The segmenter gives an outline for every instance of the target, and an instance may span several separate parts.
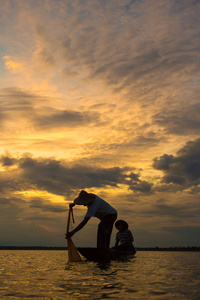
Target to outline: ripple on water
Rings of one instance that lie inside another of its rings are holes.
[[[1,265],[0,290],[0,299],[21,299],[29,298],[52,299],[101,299],[105,298],[116,299],[171,299],[182,299],[199,300],[200,260],[200,253],[191,254],[187,253],[151,252],[138,252],[135,259],[125,262],[112,262],[108,264],[101,264],[85,261],[78,263],[74,263],[66,264],[67,258],[66,251],[2,251],[1,254],[2,261]]]

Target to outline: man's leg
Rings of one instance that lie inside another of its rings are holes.
[[[98,226],[97,243],[97,248],[109,248],[111,235],[113,227],[113,225],[116,219],[117,219],[117,215],[111,214],[109,215],[108,215],[100,222]]]

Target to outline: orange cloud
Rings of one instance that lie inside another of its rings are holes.
[[[17,61],[12,60],[10,56],[4,56],[3,59],[5,62],[5,64],[6,68],[14,72],[16,72],[20,70],[22,70],[23,67],[21,63],[15,62]]]
[[[51,233],[56,232],[58,231],[54,228],[49,227],[41,224],[37,224],[38,226],[42,228],[46,231]]]

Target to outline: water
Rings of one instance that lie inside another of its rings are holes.
[[[22,250],[9,251],[0,250],[0,299],[96,299],[149,299],[147,300],[156,299],[190,299],[195,300],[200,299],[200,252],[155,252],[139,251],[134,259],[124,262],[118,262],[114,261],[108,264],[101,264],[85,261],[78,263],[67,263],[67,251],[40,251],[32,250],[28,251]]]

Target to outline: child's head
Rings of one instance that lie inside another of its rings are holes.
[[[116,229],[120,230],[124,230],[128,229],[128,223],[126,221],[122,220],[117,220],[119,221],[116,221],[115,225]]]

